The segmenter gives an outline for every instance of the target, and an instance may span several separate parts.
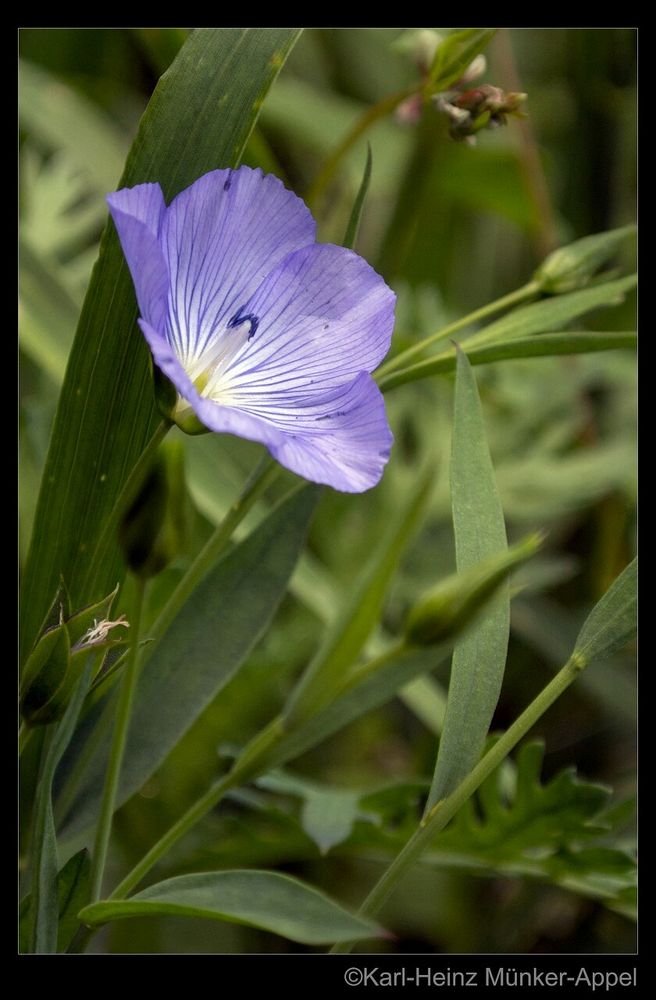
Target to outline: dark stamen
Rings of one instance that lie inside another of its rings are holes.
[[[241,307],[233,317],[228,322],[228,328],[234,328],[239,326],[248,321],[250,325],[250,330],[247,338],[249,342],[255,335],[259,324],[259,318],[254,314],[242,314],[242,309],[245,307]]]

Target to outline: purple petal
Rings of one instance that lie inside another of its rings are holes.
[[[361,371],[374,371],[389,349],[394,320],[395,295],[364,259],[346,248],[330,245],[315,244],[292,253],[269,274],[251,298],[243,303],[236,320],[243,316],[243,324],[234,330],[242,335],[242,346],[219,366],[207,393],[213,398],[249,409],[266,410],[272,420],[278,406],[286,408],[300,398],[312,393],[324,394],[327,389],[352,381]]]
[[[213,336],[226,326],[270,271],[290,252],[314,242],[316,225],[307,207],[275,177],[246,167],[218,170],[206,174],[176,197],[167,210],[162,240],[171,282],[167,334],[186,367],[203,354]]]
[[[141,316],[155,329],[163,328],[165,317],[169,283],[168,271],[159,240],[159,235],[166,209],[160,185],[148,183],[131,188],[122,189],[107,196],[107,200],[133,280]]]
[[[280,407],[274,417],[264,409],[259,413],[223,405],[204,398],[192,401],[193,408],[201,421],[211,430],[233,433],[265,444],[280,463],[300,476],[345,492],[361,492],[374,486],[380,480],[393,440],[387,421],[383,398],[375,382],[368,373],[362,372],[351,382],[321,395],[316,393],[304,399],[298,399],[285,412]]]

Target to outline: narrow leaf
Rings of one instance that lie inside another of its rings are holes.
[[[96,926],[114,920],[140,916],[174,915],[206,918],[257,927],[303,944],[318,945],[381,936],[380,928],[368,921],[353,915],[319,891],[297,879],[274,872],[251,870],[235,870],[184,875],[155,884],[126,900],[98,902],[81,910],[80,919],[86,924]]]
[[[158,642],[144,648],[145,661],[135,699],[117,804],[121,804],[143,784],[236,671],[267,628],[287,588],[288,582],[303,544],[320,491],[317,487],[305,487],[280,503],[263,524],[219,562],[199,584]],[[106,735],[104,741],[92,751],[81,789],[70,812],[66,834],[86,829],[96,814],[110,738]],[[87,731],[91,731],[114,713],[115,694],[99,709],[105,709],[100,718],[93,712],[88,719]],[[78,747],[65,763],[70,772],[78,754],[85,754],[85,747]]]
[[[593,609],[583,626],[577,640],[573,656],[581,659],[586,664],[594,660],[606,658],[622,647],[635,636],[637,621],[637,558],[635,558],[616,579]]]
[[[435,474],[431,468],[419,483],[358,578],[350,595],[345,599],[342,610],[329,629],[322,645],[292,694],[284,713],[290,726],[303,717],[313,714],[329,700],[349,669],[356,661],[373,630],[379,622],[388,587],[410,536],[415,529],[425,508]]]
[[[37,792],[34,833],[32,852],[32,875],[31,950],[35,953],[54,953],[57,946],[59,903],[57,846],[52,804],[52,788],[55,772],[75,730],[80,710],[89,687],[93,668],[93,656],[91,655],[64,715],[51,738]]]
[[[129,475],[157,424],[147,346],[135,326],[137,311],[133,287],[113,226],[105,231],[73,345],[43,477],[21,602],[23,650],[30,647],[60,575],[64,575],[76,606],[101,597],[120,579],[123,572],[115,539],[109,538],[107,552],[94,552],[98,538]],[[148,181],[160,183],[167,200],[212,168],[237,165],[263,100],[298,33],[292,29],[197,29],[187,40],[169,70],[162,76],[144,115],[119,186],[129,186]]]
[[[430,70],[429,77],[436,90],[446,90],[461,78],[470,64],[483,49],[487,46],[498,29],[482,28],[468,28],[453,32],[438,45]]]
[[[57,949],[59,953],[65,952],[80,925],[77,915],[80,909],[88,903],[90,895],[90,882],[91,866],[89,852],[83,849],[70,858],[58,874],[57,883],[59,927],[58,926]],[[19,929],[20,937],[19,953],[29,952],[29,926],[31,917],[32,893],[21,900]]]
[[[399,690],[420,674],[427,673],[439,665],[451,651],[452,642],[425,649],[399,650],[374,672],[357,682],[328,705],[292,731],[283,734],[267,759],[267,767],[275,767],[295,758],[320,743],[355,719],[391,700]]]
[[[99,191],[104,192],[112,189],[120,177],[127,149],[124,137],[101,108],[62,81],[59,76],[55,77],[42,68],[21,59],[20,66],[20,118],[29,131],[54,150],[65,149],[72,161],[85,170],[88,178]],[[85,140],[81,147],[81,135]]]
[[[508,584],[502,584],[486,613],[457,642],[453,656],[444,727],[439,746],[434,778],[427,804],[427,809],[451,792],[474,765],[481,753],[500,691],[505,667],[510,624],[510,605]],[[458,572],[466,570],[480,562],[507,549],[504,517],[486,437],[484,420],[474,375],[465,355],[458,350],[451,465],[451,496]]]
[[[593,309],[620,304],[624,299],[626,294],[636,286],[637,276],[633,274],[618,279],[597,284],[581,290],[546,298],[514,310],[484,328],[466,341],[468,347],[525,337],[548,330],[556,330]]]
[[[371,146],[368,142],[367,147],[367,157],[363,177],[351,213],[342,246],[352,249],[355,245],[357,238],[363,209],[371,178],[372,168],[372,155]]]
[[[580,331],[555,332],[543,333],[538,336],[510,340],[479,347],[471,346],[468,340],[462,342],[461,347],[472,366],[504,360],[590,353],[616,349],[635,349],[637,342],[637,334],[631,331],[606,332]],[[390,374],[380,380],[381,389],[388,390],[399,385],[451,371],[456,367],[456,351],[452,350]]]

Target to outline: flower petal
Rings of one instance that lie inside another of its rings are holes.
[[[192,401],[193,408],[200,420],[211,430],[236,434],[265,444],[280,463],[300,476],[345,492],[361,492],[374,486],[380,479],[391,449],[393,438],[387,422],[383,397],[372,377],[362,371],[354,380],[322,395],[315,393],[304,399],[297,399],[287,412],[257,415],[241,409],[222,405],[205,398]]]
[[[289,254],[265,279],[251,298],[243,302],[236,318],[243,317],[244,329],[238,326],[234,332],[242,334],[240,351],[231,350],[224,363],[218,365],[206,393],[217,401],[267,414],[275,420],[274,411],[279,405],[285,410],[298,399],[312,393],[324,394],[329,388],[352,381],[362,371],[374,371],[389,349],[394,320],[395,295],[367,262],[350,250],[329,244],[315,244]]]
[[[175,198],[167,210],[162,243],[171,280],[167,334],[187,370],[201,356],[214,335],[229,322],[270,271],[291,251],[315,242],[316,225],[305,204],[274,176],[243,166],[237,170],[223,169],[207,173]]]
[[[155,329],[163,329],[169,285],[169,274],[159,240],[159,236],[166,208],[160,186],[156,183],[147,183],[131,188],[124,188],[107,196],[107,200],[133,280],[141,316]]]

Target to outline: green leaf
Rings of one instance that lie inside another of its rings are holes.
[[[419,675],[430,671],[439,665],[449,653],[452,647],[452,641],[429,649],[407,650],[397,650],[370,675],[362,677],[356,674],[351,686],[326,707],[291,731],[284,733],[267,758],[267,769],[287,762],[320,743],[355,719],[391,700],[401,688]],[[276,720],[271,727],[280,726],[281,720]]]
[[[622,647],[635,636],[637,623],[637,556],[615,580],[594,608],[586,620],[577,639],[573,656],[587,664],[594,660],[606,658]]]
[[[70,87],[58,77],[54,77],[44,69],[21,59],[19,72],[20,86],[20,119],[26,128],[54,150],[66,150],[71,161],[83,169],[94,186],[103,193],[113,189],[121,174],[127,150],[127,146],[123,135],[99,107]],[[84,136],[84,145],[80,145],[80,136]]]
[[[471,365],[481,365],[503,360],[589,353],[617,349],[634,349],[637,345],[637,334],[631,331],[606,332],[580,331],[569,331],[553,333],[543,333],[538,336],[511,340],[479,347],[470,346],[470,341],[463,341],[461,346]],[[447,353],[443,352],[434,359],[429,359],[392,373],[380,381],[381,389],[387,390],[402,384],[439,374],[450,372],[456,367],[456,353],[453,349]]]
[[[157,425],[147,347],[135,324],[137,310],[132,283],[113,226],[105,231],[69,361],[44,474],[25,577],[22,603],[22,641],[28,649],[60,574],[67,580],[74,605],[98,599],[120,579],[123,572],[115,538],[109,538],[107,551],[96,551],[97,540],[129,475]],[[167,200],[212,168],[237,165],[264,98],[298,33],[291,29],[198,29],[193,33],[159,83],[145,113],[119,185],[130,186],[147,181],[159,181]]]
[[[363,209],[371,178],[372,168],[372,157],[371,146],[368,142],[367,147],[367,157],[364,172],[355,202],[353,206],[343,241],[342,246],[352,249],[355,245],[358,233]]]
[[[471,800],[459,811],[452,824],[437,837],[434,848],[423,856],[427,863],[474,869],[483,872],[539,878],[611,904],[635,885],[635,859],[630,853],[606,843],[621,815],[607,809],[611,791],[605,786],[579,779],[573,768],[562,771],[544,785],[539,781],[544,749],[542,743],[533,741],[524,745],[517,754],[516,791],[507,799],[500,786],[498,769],[482,784],[476,800]]]
[[[453,32],[438,45],[429,73],[430,80],[435,90],[446,90],[461,78],[470,64],[476,57],[489,43],[498,29],[467,28]]]
[[[621,246],[630,239],[635,237],[636,231],[635,225],[630,225],[621,228],[585,237],[552,252],[543,262],[533,276],[540,284],[543,290],[552,293],[566,292],[586,284],[597,270],[611,261]]]
[[[329,629],[320,648],[292,693],[284,710],[286,721],[290,728],[302,719],[314,714],[332,698],[361,653],[367,640],[379,622],[388,588],[409,539],[424,512],[433,482],[434,473],[432,467],[420,480],[358,578],[351,592],[345,599],[341,610]]]
[[[299,797],[303,800],[301,815],[301,822],[303,830],[317,845],[322,854],[327,854],[330,849],[348,838],[360,813],[359,804],[361,793],[357,791],[319,784],[278,769],[263,776],[254,783],[266,790]]]
[[[457,641],[453,656],[445,719],[427,809],[452,792],[477,761],[481,753],[502,685],[510,627],[510,607],[509,588],[506,582],[500,586],[485,614]],[[457,567],[459,572],[467,570],[484,560],[507,550],[505,523],[486,436],[484,420],[475,379],[470,365],[462,351],[458,350],[451,463],[451,492]]]
[[[162,636],[144,648],[142,671],[136,693],[117,803],[121,804],[143,784],[244,661],[261,635],[265,632],[287,588],[288,581],[305,540],[306,534],[319,494],[318,487],[306,486],[281,502],[261,526],[223,558],[201,581]],[[94,746],[85,773],[83,785],[67,818],[66,835],[88,828],[98,806],[109,743],[108,726],[101,746]],[[114,711],[115,694],[103,704],[104,714],[88,719],[101,730]],[[65,763],[74,768],[74,757]]]
[[[58,923],[57,952],[65,952],[80,925],[76,913],[89,902],[91,884],[90,879],[91,867],[90,857],[87,849],[83,849],[70,858],[58,874],[57,881],[58,909]],[[32,894],[30,893],[21,900],[20,913],[20,953],[29,952],[29,924],[31,917]]]
[[[52,789],[55,772],[74,734],[81,707],[89,687],[93,668],[93,656],[90,657],[64,715],[51,736],[37,790],[31,864],[32,904],[31,911],[30,950],[34,953],[54,953],[57,947],[59,905],[57,844],[52,805]]]
[[[19,278],[20,288],[20,310],[19,314],[20,346],[31,359],[44,370],[58,386],[63,380],[78,313],[78,307],[69,293],[58,278],[52,265],[48,265],[29,245],[21,241]]]
[[[251,870],[236,870],[185,875],[158,883],[123,901],[101,901],[83,909],[79,915],[84,923],[95,926],[114,920],[140,916],[168,915],[198,917],[232,922],[260,928],[303,944],[318,945],[381,936],[381,930],[372,923],[351,914],[321,892],[297,879],[274,872]]]
[[[467,348],[525,337],[545,331],[557,330],[577,318],[594,309],[620,304],[624,299],[626,294],[635,287],[638,277],[634,274],[616,280],[606,281],[581,290],[546,298],[514,310],[470,337],[466,342]]]

